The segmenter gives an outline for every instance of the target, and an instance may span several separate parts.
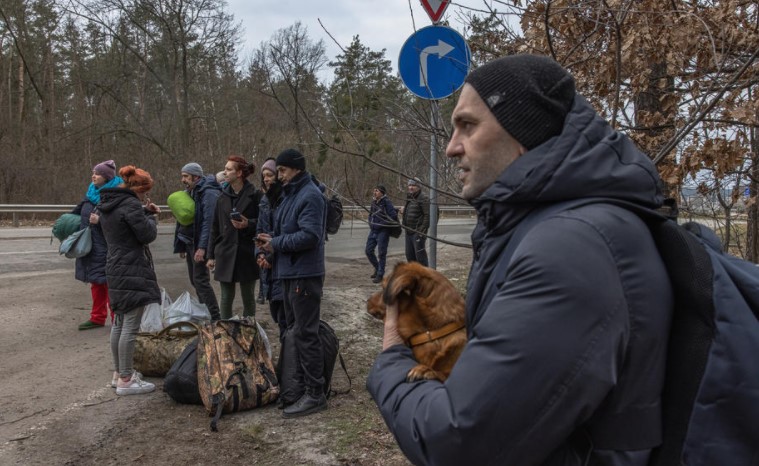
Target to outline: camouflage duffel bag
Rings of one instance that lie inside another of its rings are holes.
[[[198,334],[198,325],[188,321],[182,321],[170,325],[155,333],[148,333],[142,332],[137,334],[133,364],[134,369],[146,376],[165,376],[173,364],[178,358],[186,347]]]
[[[210,426],[212,431],[217,431],[217,423],[223,413],[229,413],[256,408],[274,402],[279,394],[279,387],[271,356],[271,351],[265,331],[253,319],[244,318],[239,320],[222,320],[206,323],[199,328],[199,333],[197,354],[198,360],[198,387],[202,401],[209,415],[214,416]]]

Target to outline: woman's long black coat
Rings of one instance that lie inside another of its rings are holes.
[[[207,254],[208,258],[217,260],[213,275],[216,281],[229,283],[254,281],[259,278],[259,269],[255,260],[254,241],[257,220],[259,215],[259,205],[262,192],[249,182],[245,181],[243,187],[236,195],[229,184],[224,187],[217,201]],[[229,217],[233,207],[249,220],[247,228],[239,230],[234,228]]]

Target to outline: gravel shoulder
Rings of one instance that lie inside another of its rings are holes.
[[[155,392],[143,396],[119,397],[106,385],[110,380],[110,354],[108,346],[108,328],[77,332],[76,325],[88,317],[89,287],[74,280],[72,270],[12,275],[0,281],[0,318],[5,323],[0,331],[0,353],[3,357],[0,390],[0,465],[106,465],[127,462],[174,465],[218,463],[222,464],[307,465],[409,465],[395,443],[364,386],[368,370],[381,347],[382,325],[365,312],[365,299],[378,288],[370,282],[367,261],[355,259],[328,266],[321,317],[335,328],[352,383],[349,392],[330,398],[327,411],[303,418],[284,420],[275,405],[222,417],[217,433],[209,431],[209,419],[202,406],[179,405],[161,391],[162,378],[149,378],[159,386]],[[441,245],[437,252],[438,268],[463,290],[471,255],[471,250]],[[188,286],[183,262],[157,264],[157,273],[162,284],[174,298]],[[268,313],[268,305],[258,306],[257,317],[278,354],[276,329]],[[337,390],[348,389],[348,381],[337,366],[332,384]],[[387,258],[390,265],[402,259],[399,255]]]

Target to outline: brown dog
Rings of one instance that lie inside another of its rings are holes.
[[[383,280],[383,290],[373,294],[367,301],[367,312],[378,319],[384,319],[387,304],[398,304],[398,333],[407,346],[411,347],[415,358],[420,363],[410,370],[407,376],[407,381],[430,379],[445,381],[448,377],[466,342],[465,315],[465,305],[462,296],[449,280],[439,272],[415,262],[397,264],[391,274]]]

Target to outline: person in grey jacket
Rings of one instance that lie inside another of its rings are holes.
[[[192,285],[195,289],[200,302],[206,305],[210,313],[212,320],[218,320],[220,316],[220,310],[216,296],[210,282],[210,275],[206,263],[215,209],[221,188],[213,175],[204,175],[202,168],[199,164],[192,162],[183,166],[181,170],[181,180],[195,202],[195,210],[194,221],[191,226],[184,227],[177,223],[176,228],[174,246],[174,253],[179,253],[180,257],[186,260],[189,277]]]
[[[491,61],[469,73],[452,116],[453,133],[445,154],[456,163],[463,196],[475,207],[479,220],[472,235],[473,259],[466,295],[466,324],[468,341],[447,381],[405,382],[408,371],[417,364],[409,347],[397,334],[397,306],[389,304],[384,326],[383,347],[368,376],[367,387],[405,455],[415,464],[454,465],[646,465],[654,448],[661,443],[661,398],[673,298],[667,273],[646,224],[623,204],[655,209],[662,204],[661,181],[651,160],[597,114],[585,99],[575,93],[573,77],[551,58],[518,54]]]
[[[115,387],[117,395],[129,395],[147,393],[155,390],[155,384],[141,380],[141,374],[133,370],[133,359],[136,339],[145,305],[161,302],[161,294],[157,283],[152,256],[148,245],[157,238],[157,215],[161,210],[147,198],[147,193],[154,185],[149,173],[133,166],[126,166],[119,169],[119,175],[125,182],[118,187],[101,190],[100,217],[99,221],[108,246],[106,272],[110,305],[116,316],[110,335],[110,343],[115,367],[111,385]]]
[[[430,202],[428,197],[421,192],[420,180],[418,178],[408,179],[407,186],[407,199],[405,205],[398,210],[402,217],[402,223],[406,232],[405,241],[405,252],[406,260],[419,262],[421,265],[428,266],[428,259],[426,249],[426,236],[430,223]]]
[[[291,327],[299,362],[294,379],[302,381],[302,390],[293,390],[304,393],[299,399],[283,409],[283,417],[289,418],[307,415],[326,409],[327,405],[324,390],[323,359],[321,342],[318,336],[320,309],[325,271],[324,255],[326,210],[325,199],[306,170],[305,156],[295,149],[286,149],[277,156],[276,163],[279,178],[283,185],[281,202],[274,212],[273,233],[259,233],[256,243],[258,250],[273,255],[273,280],[279,280],[283,290],[284,308],[287,327]]]

